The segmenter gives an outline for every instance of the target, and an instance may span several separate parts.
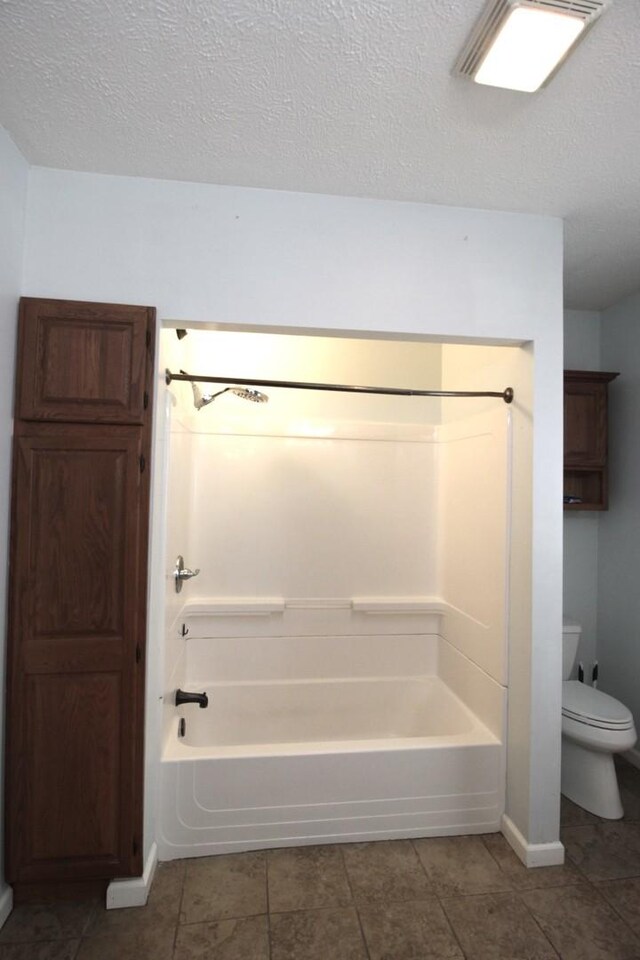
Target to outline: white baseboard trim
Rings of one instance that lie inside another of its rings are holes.
[[[640,768],[640,750],[634,748],[630,750],[623,753],[622,757],[635,767]]]
[[[507,815],[503,814],[501,821],[501,829],[505,838],[524,865],[531,868],[536,867],[559,865],[563,864],[565,859],[564,846],[559,840],[551,843],[532,844],[527,842],[522,834],[513,822]]]
[[[13,907],[13,891],[10,886],[6,885],[0,894],[0,928],[2,928],[12,911]]]
[[[119,879],[111,881],[107,887],[106,898],[106,909],[115,909],[144,906],[147,902],[158,861],[158,851],[155,841],[152,845],[146,860],[142,876],[130,879]]]

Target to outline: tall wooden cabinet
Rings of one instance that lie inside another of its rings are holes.
[[[20,308],[16,394],[10,559],[6,784],[6,875],[18,890],[46,882],[102,880],[142,873],[142,840],[144,690],[151,416],[155,310],[147,307],[24,299]]]

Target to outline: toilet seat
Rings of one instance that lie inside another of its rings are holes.
[[[625,731],[633,728],[633,716],[627,707],[614,698],[579,681],[563,681],[562,714],[566,718],[591,727],[614,731]]]

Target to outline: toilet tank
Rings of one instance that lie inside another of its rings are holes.
[[[563,618],[563,670],[562,677],[564,681],[569,679],[575,663],[581,634],[581,625],[575,621],[568,618]]]

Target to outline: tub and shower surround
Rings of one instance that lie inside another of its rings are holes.
[[[263,426],[260,434],[234,424],[228,434],[207,432],[204,411],[191,418],[189,440],[192,463],[188,484],[176,484],[176,497],[188,495],[187,528],[179,531],[186,560],[203,571],[183,593],[184,607],[173,606],[168,633],[159,848],[161,859],[291,844],[497,831],[504,808],[507,620],[505,593],[507,547],[508,415],[502,403],[500,407],[434,426],[340,423],[335,428],[316,421],[290,421],[286,431]],[[175,687],[208,693],[209,708],[173,707]],[[478,484],[479,463],[490,479]],[[185,476],[184,455],[174,475]],[[185,736],[178,736],[179,720],[186,720]]]

